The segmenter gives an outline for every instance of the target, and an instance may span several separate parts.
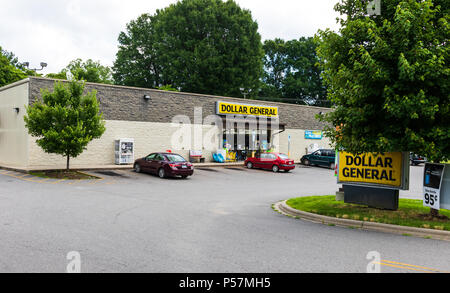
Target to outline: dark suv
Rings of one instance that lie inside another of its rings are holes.
[[[334,169],[335,167],[335,151],[330,149],[320,149],[308,155],[304,155],[301,159],[301,163],[306,166],[313,165],[329,167],[330,169]]]

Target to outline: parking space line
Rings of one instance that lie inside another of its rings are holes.
[[[82,182],[82,180],[72,180],[68,181],[67,185],[72,185]]]
[[[429,273],[449,273],[447,272],[431,268],[403,263],[393,261],[385,260],[380,260],[382,261],[376,264],[378,264],[391,267],[415,271]]]
[[[116,182],[116,180],[111,181],[103,184],[108,185],[115,184]]]
[[[22,177],[23,178],[30,179],[35,177],[36,176],[29,174],[27,174]]]
[[[89,184],[96,184],[100,182],[104,181],[104,178],[99,178],[101,179],[90,179],[93,181],[88,183]]]
[[[420,266],[408,264],[392,261],[386,260],[382,260],[382,262],[390,264],[398,265],[403,266],[410,267],[427,270],[427,271],[443,273],[450,273],[448,272],[447,272],[435,269],[422,266]]]
[[[380,264],[380,265],[392,267],[397,268],[403,269],[416,271],[428,273],[434,273],[434,272],[422,270],[406,267],[399,266],[390,264],[382,263],[377,263],[375,264]]]
[[[66,181],[66,179],[62,179],[49,183],[51,184],[55,184],[60,183],[64,181]]]
[[[30,174],[22,174],[16,173],[15,176],[17,178],[23,178],[29,175]]]

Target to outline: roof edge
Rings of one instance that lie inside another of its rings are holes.
[[[266,104],[279,105],[294,106],[298,107],[316,109],[323,110],[327,110],[331,111],[333,109],[324,107],[303,105],[292,104],[280,102],[269,101],[254,99],[246,99],[233,97],[217,96],[213,95],[203,94],[184,92],[168,91],[153,89],[137,87],[106,84],[98,83],[86,82],[86,84],[91,85],[95,85],[114,88],[130,89],[139,90],[144,90],[152,92],[167,93],[179,95],[188,95],[192,96],[213,98],[218,99],[222,99],[233,100],[243,102],[260,102]],[[33,79],[45,80],[60,81],[67,82],[67,80],[48,78],[32,76],[28,78],[28,80]]]
[[[30,81],[30,78],[27,78],[20,80],[10,84],[6,85],[2,87],[0,87],[0,91],[3,91],[8,89],[11,88],[27,83],[31,82]]]

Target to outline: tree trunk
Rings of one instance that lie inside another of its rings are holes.
[[[69,163],[70,157],[71,156],[67,155],[67,162],[66,167],[66,171],[69,172]]]

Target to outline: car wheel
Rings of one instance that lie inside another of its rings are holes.
[[[279,167],[277,165],[273,165],[272,170],[274,173],[280,172],[279,171]]]
[[[309,166],[310,165],[310,161],[307,159],[306,158],[303,162],[304,165]]]
[[[164,178],[166,177],[165,170],[162,168],[161,167],[158,171],[158,175],[160,178]]]
[[[250,169],[254,168],[253,167],[253,166],[252,162],[248,162],[247,164],[247,168]]]
[[[333,170],[335,169],[335,163],[330,163],[329,168]]]
[[[141,168],[139,164],[136,164],[134,167],[136,173],[141,173]]]

